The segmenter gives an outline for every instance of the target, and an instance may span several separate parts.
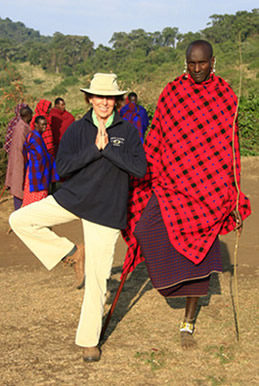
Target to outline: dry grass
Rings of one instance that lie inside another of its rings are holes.
[[[38,66],[33,66],[26,62],[25,63],[17,64],[18,71],[19,71],[22,77],[22,81],[26,89],[25,98],[27,103],[34,109],[37,103],[41,99],[46,99],[51,101],[54,107],[54,99],[58,97],[62,97],[65,99],[68,111],[76,110],[77,111],[79,110],[86,111],[87,108],[84,99],[83,95],[80,91],[80,87],[84,87],[86,84],[85,78],[79,78],[79,83],[72,86],[66,87],[67,91],[64,95],[51,93],[51,90],[58,85],[64,78],[59,74],[47,73],[42,69]],[[47,92],[50,94],[46,95],[43,95]],[[80,116],[75,117],[79,118]]]
[[[178,326],[183,314],[184,302],[180,299],[166,302],[152,287],[147,280],[145,266],[141,265],[130,277],[127,281],[107,333],[102,349],[102,360],[96,364],[86,364],[82,362],[80,349],[73,344],[83,293],[74,289],[74,273],[59,266],[50,274],[42,268],[33,269],[29,267],[0,269],[1,290],[1,340],[2,354],[0,374],[3,385],[159,385],[258,385],[258,351],[256,347],[258,315],[258,301],[254,295],[257,282],[256,274],[247,275],[240,282],[241,340],[239,345],[236,340],[234,318],[230,288],[231,274],[227,272],[213,279],[210,293],[222,293],[202,300],[202,304],[195,335],[199,345],[197,350],[188,352],[182,351],[179,344]],[[115,266],[109,289],[113,295],[118,285],[118,270],[119,266]]]
[[[79,84],[72,86],[66,86],[67,92],[63,95],[50,94],[48,97],[44,97],[44,92],[49,92],[63,80],[62,76],[59,74],[47,73],[38,66],[32,66],[27,62],[16,65],[22,77],[22,81],[26,88],[26,96],[33,109],[39,100],[43,98],[50,100],[54,103],[55,98],[59,96],[63,97],[67,104],[67,108],[69,111],[73,110],[86,109],[85,101],[81,92],[80,91],[80,87],[88,86],[89,80],[85,77],[79,77]],[[139,98],[144,105],[153,105],[155,108],[158,97],[167,83],[172,80],[177,75],[171,74],[166,74],[162,79],[160,75],[153,74],[152,81],[144,81],[141,85],[132,83],[128,91],[134,91],[138,93]]]
[[[131,385],[145,386],[168,385],[173,386],[206,385],[250,386],[259,384],[258,315],[258,264],[257,260],[259,248],[258,222],[259,202],[258,183],[259,173],[259,157],[243,159],[243,189],[251,199],[253,214],[246,220],[239,250],[238,284],[240,315],[240,343],[236,340],[235,311],[233,300],[233,278],[231,274],[231,258],[235,240],[233,233],[221,239],[224,258],[224,273],[212,278],[209,297],[201,299],[195,334],[199,347],[192,351],[181,351],[179,337],[179,324],[184,314],[184,299],[165,300],[151,287],[144,264],[139,265],[127,280],[102,345],[102,360],[94,364],[85,364],[82,360],[80,348],[75,345],[74,341],[83,293],[75,289],[73,271],[60,265],[49,273],[36,260],[14,234],[6,235],[8,214],[12,211],[12,200],[2,200],[0,215],[0,240],[1,244],[0,267],[1,299],[0,338],[1,352],[0,373],[1,385],[7,386],[84,385],[90,386]],[[120,240],[117,247],[109,289],[110,294],[105,310],[106,314],[118,287],[121,268],[125,253],[125,244]],[[79,222],[75,222],[62,227],[57,227],[57,231],[69,236],[76,243],[82,239]]]
[[[47,73],[42,69],[38,66],[32,66],[27,62],[17,64],[18,70],[22,77],[22,81],[26,89],[26,95],[30,96],[36,103],[39,99],[43,98],[43,94],[48,91],[55,87],[63,79],[59,74],[55,74]],[[39,81],[36,84],[35,81]]]
[[[12,210],[12,200],[6,200],[1,205],[0,239],[1,243],[0,274],[1,292],[0,305],[1,309],[0,334],[1,355],[0,374],[1,384],[6,386],[85,385],[92,386],[109,385],[168,385],[173,386],[206,385],[259,385],[258,356],[258,266],[249,264],[255,262],[258,249],[258,234],[244,233],[241,245],[248,245],[245,249],[240,248],[238,280],[240,315],[240,342],[237,341],[233,303],[233,278],[231,274],[230,254],[232,254],[230,237],[226,245],[226,237],[222,243],[224,258],[224,273],[212,277],[209,297],[201,299],[195,334],[199,347],[192,351],[182,351],[179,338],[179,325],[184,313],[184,299],[165,300],[152,288],[144,264],[139,265],[127,280],[102,344],[102,358],[99,363],[85,364],[82,359],[81,349],[74,344],[74,339],[82,300],[83,292],[75,289],[74,272],[59,265],[50,273],[45,270],[13,233],[6,237],[8,215]],[[118,287],[122,264],[125,252],[125,245],[120,238],[116,251],[112,274],[109,284],[109,296],[105,310],[106,314]],[[68,235],[75,242],[79,242],[82,238],[79,221],[56,228],[58,232]],[[249,189],[254,198],[258,197],[258,183],[255,195],[250,177],[246,175],[244,180],[250,182]],[[254,168],[255,159],[252,163],[247,159],[247,170]],[[252,221],[251,228],[255,229],[256,216],[251,216]],[[254,176],[259,169],[255,168]]]

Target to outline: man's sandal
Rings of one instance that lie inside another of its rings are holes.
[[[194,330],[194,323],[184,322],[186,321],[180,323],[180,332],[187,332],[191,334],[193,334]]]
[[[181,322],[180,327],[180,332],[181,344],[182,348],[186,349],[190,348],[194,348],[197,344],[193,337],[194,328],[194,324],[195,323],[183,321],[185,322]]]

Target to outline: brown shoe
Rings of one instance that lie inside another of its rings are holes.
[[[83,353],[83,359],[86,363],[87,362],[99,361],[101,357],[101,351],[98,346],[93,346],[95,347],[85,347]]]
[[[68,256],[64,261],[64,263],[73,266],[75,271],[77,282],[77,287],[75,288],[79,289],[83,288],[85,283],[85,271],[84,273],[85,259],[84,246],[85,245],[81,244],[77,246],[77,250],[76,251],[72,256]]]

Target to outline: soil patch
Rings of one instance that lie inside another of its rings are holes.
[[[243,166],[242,188],[251,200],[253,214],[245,221],[243,234],[240,240],[238,259],[238,285],[239,301],[240,341],[237,343],[236,322],[237,315],[235,285],[232,273],[233,269],[233,254],[235,243],[235,234],[230,234],[220,238],[223,253],[224,273],[211,278],[209,295],[205,298],[200,299],[195,335],[198,345],[196,350],[185,352],[180,348],[179,324],[183,317],[185,303],[183,299],[165,300],[153,289],[146,272],[145,264],[140,264],[127,280],[107,331],[102,346],[102,360],[94,364],[86,364],[82,361],[80,348],[73,344],[82,300],[83,292],[75,289],[74,275],[73,270],[59,265],[49,273],[13,233],[8,234],[8,217],[12,210],[12,200],[5,196],[0,205],[0,242],[1,247],[0,264],[1,305],[0,334],[1,353],[0,374],[2,385],[99,385],[259,385],[258,362],[258,295],[258,262],[259,240],[258,224],[259,202],[259,158],[246,158],[241,161]],[[117,246],[105,309],[106,314],[118,287],[126,246],[120,237]],[[57,232],[68,235],[71,240],[78,243],[83,239],[79,220],[74,222],[54,228]]]

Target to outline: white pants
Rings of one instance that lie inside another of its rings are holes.
[[[96,346],[99,341],[102,325],[103,310],[105,299],[107,280],[110,275],[116,242],[120,233],[120,230],[96,224],[82,219],[85,249],[85,267],[86,277],[85,290],[79,323],[76,336],[76,344],[85,347],[89,347]],[[12,213],[9,219],[10,225],[13,230],[17,235],[39,259],[47,269],[51,269],[58,264],[63,257],[72,250],[74,244],[64,237],[60,237],[48,228],[56,225],[66,223],[79,218],[59,205],[51,195],[46,198],[24,207]]]

